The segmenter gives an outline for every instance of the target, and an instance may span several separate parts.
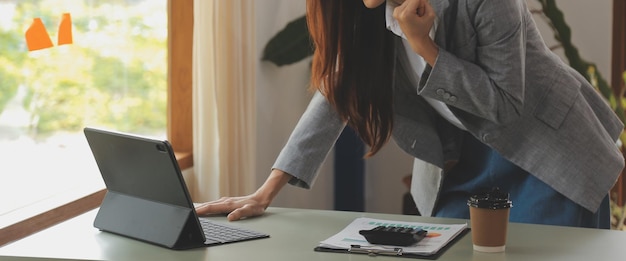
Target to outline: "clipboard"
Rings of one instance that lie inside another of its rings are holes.
[[[470,228],[466,228],[450,241],[443,247],[434,253],[428,254],[420,254],[403,252],[403,247],[398,247],[390,248],[387,250],[374,249],[367,247],[363,247],[359,245],[353,245],[347,249],[341,249],[325,247],[318,246],[314,248],[314,251],[321,252],[344,253],[345,254],[366,254],[370,256],[392,256],[405,258],[426,259],[431,260],[435,260],[439,258],[442,254],[459,240],[465,236],[470,230]]]

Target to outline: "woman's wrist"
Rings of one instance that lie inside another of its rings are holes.
[[[429,37],[428,37],[421,41],[416,41],[416,43],[411,46],[413,50],[414,51],[419,55],[432,67],[434,67],[434,65],[437,59],[439,52],[439,48],[433,40]]]
[[[273,169],[269,176],[261,187],[258,188],[256,192],[254,192],[253,196],[265,209],[269,206],[274,198],[282,188],[282,187],[288,183],[292,176],[285,172],[277,169]]]

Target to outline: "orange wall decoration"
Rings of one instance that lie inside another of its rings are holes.
[[[29,51],[33,51],[53,47],[52,41],[41,19],[42,18],[34,18],[32,23],[26,31],[25,35],[27,46]],[[64,13],[59,24],[58,32],[57,37],[57,45],[69,44],[73,43],[72,27],[71,16],[69,13]]]
[[[73,43],[72,32],[72,28],[71,17],[69,13],[64,13],[62,17],[61,21],[59,25],[58,37],[58,41],[57,44],[60,45],[67,44],[71,44]]]
[[[27,44],[29,51],[33,51],[48,48],[54,46],[41,19],[39,18],[34,18],[32,23],[25,33],[26,39]]]

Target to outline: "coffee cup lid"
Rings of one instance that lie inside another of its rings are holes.
[[[469,198],[468,203],[467,201],[468,206],[480,208],[497,209],[512,208],[512,203],[509,198],[509,194],[501,191],[498,187],[491,188],[491,190],[473,195]]]

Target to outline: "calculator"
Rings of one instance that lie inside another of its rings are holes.
[[[374,228],[369,230],[360,230],[359,233],[364,236],[369,243],[374,244],[386,245],[401,246],[408,246],[413,245],[422,240],[427,234],[427,230],[398,226],[378,226]]]

